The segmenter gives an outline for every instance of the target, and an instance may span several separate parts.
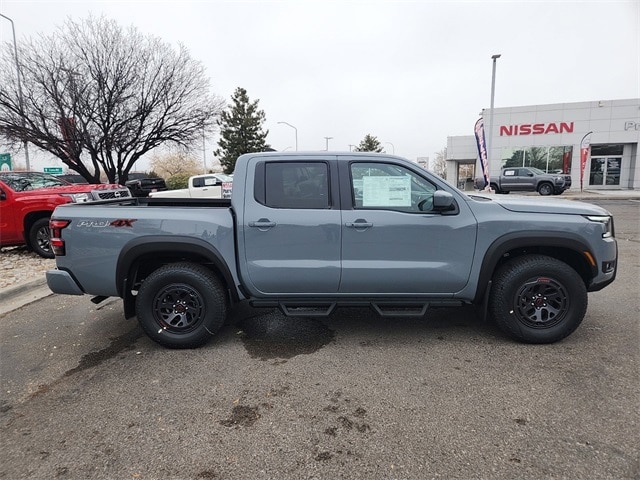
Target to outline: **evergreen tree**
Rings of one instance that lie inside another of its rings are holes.
[[[367,134],[357,147],[356,146],[355,151],[362,152],[373,152],[380,153],[383,151],[383,147],[377,137]]]
[[[268,131],[263,131],[262,126],[266,118],[264,111],[258,109],[258,100],[251,102],[245,89],[238,87],[232,97],[232,105],[230,110],[225,110],[217,122],[220,129],[221,138],[218,143],[219,147],[214,153],[219,159],[225,173],[230,174],[234,171],[237,158],[241,155],[247,153],[266,151],[271,148],[266,142]]]

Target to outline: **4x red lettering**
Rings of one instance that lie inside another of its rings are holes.
[[[119,219],[112,221],[109,226],[120,227],[133,227],[133,222],[137,221],[135,220],[137,219]]]

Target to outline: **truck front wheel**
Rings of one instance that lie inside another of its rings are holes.
[[[551,343],[561,340],[576,330],[584,318],[587,307],[587,293],[584,281],[570,266],[556,259],[542,255],[526,255],[515,259],[505,264],[496,271],[489,301],[489,312],[501,330],[513,338],[526,343]]]
[[[538,188],[538,193],[541,195],[545,196],[553,194],[554,190],[554,187],[549,183],[544,182],[546,183],[541,183]]]
[[[219,279],[209,270],[203,266],[191,263],[177,263],[166,265],[152,272],[142,283],[136,297],[136,314],[142,329],[154,341],[168,348],[195,348],[203,345],[221,328],[225,321],[227,306],[225,289]]]

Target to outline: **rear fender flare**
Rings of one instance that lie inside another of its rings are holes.
[[[129,242],[123,247],[117,260],[116,273],[116,284],[118,295],[126,301],[129,285],[132,280],[129,276],[134,263],[143,256],[152,255],[156,256],[167,255],[173,257],[179,257],[180,255],[201,257],[212,264],[219,273],[229,288],[233,302],[237,302],[239,298],[234,279],[227,263],[221,253],[210,244],[199,238],[157,235],[159,236],[147,236],[134,239]]]

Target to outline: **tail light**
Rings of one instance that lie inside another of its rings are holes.
[[[63,256],[66,254],[65,247],[65,243],[62,237],[62,230],[70,224],[70,220],[50,219],[49,223],[50,229],[50,244],[53,251],[56,256]]]

